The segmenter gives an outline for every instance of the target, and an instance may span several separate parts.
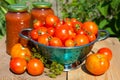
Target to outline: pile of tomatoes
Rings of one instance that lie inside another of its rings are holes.
[[[32,56],[31,52],[27,47],[23,47],[20,43],[15,44],[12,48],[10,56],[11,55],[10,63],[9,66],[10,64],[10,69],[13,73],[20,74],[24,73],[26,71],[31,75],[35,76],[40,75],[44,72],[44,65],[41,60],[36,58],[32,58]]]
[[[85,22],[83,23],[74,18],[66,18],[61,20],[61,19],[54,15],[48,15],[46,18],[45,23],[40,22],[42,21],[36,20],[35,20],[33,24],[33,28],[30,32],[30,35],[33,40],[37,41],[41,44],[43,44],[49,46],[66,47],[71,47],[84,45],[89,43],[95,40],[97,36],[98,31],[98,27],[95,23],[91,21]]]
[[[87,59],[86,57],[85,65],[86,69],[92,74],[95,75],[99,76],[97,75],[102,75],[103,74],[108,70],[110,66],[110,62],[112,58],[112,52],[109,48],[105,47],[103,47],[99,49],[96,53],[88,55]]]

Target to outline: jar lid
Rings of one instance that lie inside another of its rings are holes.
[[[27,11],[27,7],[28,8],[26,5],[22,4],[11,4],[13,5],[8,5],[8,10],[14,12],[22,12]]]
[[[47,2],[34,2],[33,5],[34,7],[39,8],[49,8],[53,5],[51,3]]]

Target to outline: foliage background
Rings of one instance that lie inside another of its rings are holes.
[[[60,18],[64,18],[67,17],[72,18],[72,17],[76,18],[80,21],[82,22],[86,21],[90,21],[90,20],[94,21],[99,25],[99,29],[101,29],[108,30],[110,34],[110,36],[118,37],[120,39],[120,9],[119,10],[120,6],[120,0],[0,0],[0,39],[6,34],[5,21],[5,15],[7,11],[7,5],[12,4],[18,3],[25,4],[29,6],[29,12],[32,8],[32,2],[37,1],[43,1],[56,2],[57,6],[53,6],[55,7],[59,7],[59,9],[54,10],[56,11],[60,14],[59,15],[57,14]],[[51,3],[54,4],[56,3]]]
[[[120,40],[120,34],[119,36],[120,32],[120,0],[71,0],[69,1],[59,0],[62,7],[61,6],[62,15],[63,19],[65,17],[70,17],[70,18],[74,17],[83,22],[86,21],[90,21],[90,20],[94,21],[99,25],[99,29],[101,29],[108,30],[110,34],[110,36],[118,37]]]

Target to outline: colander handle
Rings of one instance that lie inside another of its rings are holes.
[[[22,30],[21,31],[19,34],[19,36],[28,40],[32,39],[29,37],[29,32],[33,29],[31,28],[27,28]]]
[[[104,40],[105,39],[109,37],[109,32],[106,30],[100,30],[98,31],[99,37],[98,41]]]

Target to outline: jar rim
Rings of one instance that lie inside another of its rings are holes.
[[[34,2],[33,5],[35,8],[51,8],[52,4],[48,2]]]
[[[22,12],[27,11],[28,7],[26,5],[22,4],[10,4],[12,5],[8,5],[8,11],[17,12]]]

